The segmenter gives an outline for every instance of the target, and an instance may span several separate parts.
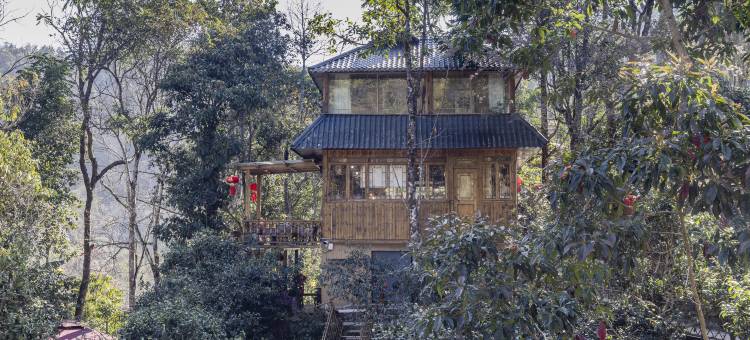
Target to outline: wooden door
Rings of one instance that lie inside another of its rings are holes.
[[[473,217],[476,211],[477,191],[477,179],[478,173],[477,169],[454,169],[454,187],[455,196],[454,200],[456,213],[462,217]]]

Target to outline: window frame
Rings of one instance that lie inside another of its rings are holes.
[[[486,201],[512,201],[515,199],[514,186],[514,182],[517,175],[514,170],[515,163],[511,160],[503,160],[501,158],[506,156],[500,156],[496,157],[492,157],[491,159],[485,158],[482,161],[482,199]],[[502,197],[500,194],[501,183],[500,170],[503,165],[507,166],[509,174],[509,188],[510,194],[506,197]],[[493,189],[495,197],[491,198],[487,197],[486,191],[487,185],[488,175],[490,171],[491,165],[495,165],[497,175]]]
[[[326,193],[325,197],[326,201],[334,202],[351,201],[404,201],[406,198],[391,198],[387,195],[383,197],[370,198],[370,166],[373,165],[379,166],[383,165],[387,166],[386,171],[386,189],[391,188],[390,184],[391,166],[403,166],[407,169],[405,176],[408,176],[408,163],[400,159],[392,161],[354,161],[350,162],[342,161],[336,161],[328,162],[328,167],[326,181],[330,182],[326,186]],[[443,161],[423,162],[426,190],[427,195],[419,197],[420,200],[437,202],[444,201],[449,201],[448,170],[447,162]],[[332,177],[331,168],[335,166],[344,166],[345,170],[345,179],[344,183],[345,187],[343,198],[335,198],[330,196],[330,184]],[[432,197],[433,184],[429,172],[430,166],[442,166],[443,170],[445,193],[444,197],[436,198]],[[363,173],[362,179],[364,186],[364,193],[363,198],[353,198],[352,193],[351,166],[360,166]]]

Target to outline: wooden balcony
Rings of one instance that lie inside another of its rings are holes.
[[[242,239],[260,247],[296,248],[315,247],[319,247],[321,240],[321,221],[291,220],[248,220],[244,223],[241,235]]]

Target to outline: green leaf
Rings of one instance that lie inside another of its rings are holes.
[[[705,195],[705,199],[706,203],[710,204],[713,203],[716,198],[718,191],[718,189],[716,185],[711,185],[706,191]]]

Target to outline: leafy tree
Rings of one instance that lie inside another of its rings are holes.
[[[169,110],[157,115],[151,122],[152,134],[141,142],[157,152],[157,156],[166,163],[169,171],[167,182],[169,202],[180,213],[170,219],[161,231],[163,239],[185,239],[202,229],[222,230],[228,227],[221,214],[228,202],[223,176],[230,161],[247,160],[249,147],[255,140],[261,129],[272,128],[274,120],[272,113],[266,111],[277,96],[275,76],[284,68],[287,39],[280,31],[283,17],[276,11],[274,2],[254,1],[251,6],[242,6],[235,14],[230,7],[222,15],[230,16],[226,22],[237,24],[230,29],[209,29],[197,38],[193,51],[185,61],[171,67],[162,85],[168,96]]]
[[[52,189],[61,200],[71,201],[73,197],[69,193],[70,186],[74,183],[76,174],[68,165],[73,163],[77,145],[76,141],[75,110],[67,80],[70,74],[69,64],[50,55],[32,55],[29,66],[19,71],[15,81],[22,86],[18,94],[23,100],[23,110],[20,116],[16,118],[12,124],[31,142],[31,151],[38,163],[39,174],[44,187]]]
[[[36,162],[32,157],[29,144],[20,133],[0,131],[0,302],[0,338],[42,338],[50,335],[60,320],[67,316],[68,307],[73,301],[73,296],[68,294],[72,285],[71,280],[62,273],[59,267],[69,255],[65,234],[72,224],[72,214],[68,207],[55,201],[53,191],[43,187]]]
[[[610,251],[612,243],[604,237],[617,238],[618,248],[629,244],[623,240],[631,238],[638,243],[645,241],[642,234],[624,235],[631,232],[607,221],[618,221],[618,217],[623,215],[623,198],[630,193],[645,195],[655,191],[667,199],[661,211],[653,213],[670,215],[678,224],[677,234],[687,260],[686,267],[692,295],[704,333],[706,328],[697,287],[693,250],[686,219],[692,214],[708,212],[722,219],[722,224],[734,230],[733,235],[740,243],[736,251],[739,258],[746,258],[748,247],[741,246],[747,239],[748,197],[745,177],[750,163],[749,144],[750,120],[738,111],[738,106],[724,96],[711,76],[715,65],[708,60],[699,65],[686,67],[678,63],[662,66],[641,66],[628,69],[633,86],[624,104],[626,136],[613,148],[593,150],[576,159],[571,169],[562,171],[564,187],[559,200],[561,207],[569,212],[565,219],[566,228],[573,228],[572,235],[580,235],[564,246],[577,251],[585,257],[593,251],[595,245],[601,246],[604,253],[596,253],[607,258],[622,251]],[[579,210],[582,205],[588,207],[586,212]],[[622,227],[633,224],[627,221]]]
[[[85,190],[83,214],[83,261],[81,281],[75,309],[75,318],[81,320],[90,281],[92,253],[91,231],[92,227],[91,214],[96,188],[102,178],[112,169],[123,164],[123,160],[116,160],[100,168],[99,160],[94,150],[94,140],[95,132],[99,132],[95,123],[98,117],[92,100],[97,94],[97,81],[104,70],[114,62],[123,58],[139,42],[142,32],[144,3],[120,0],[78,0],[66,2],[60,9],[60,14],[54,13],[57,8],[51,8],[48,12],[38,16],[38,20],[50,26],[56,33],[62,44],[61,52],[69,62],[74,76],[72,80],[79,116],[78,127],[78,163]]]
[[[492,225],[482,221],[471,223],[448,214],[435,220],[420,244],[412,244],[416,272],[421,290],[415,330],[417,337],[438,337],[499,338],[536,337],[542,334],[567,335],[572,336],[576,320],[582,312],[579,302],[568,288],[566,279],[558,268],[567,264],[559,259],[546,257],[543,250],[532,235],[524,236],[517,227],[507,227]]]
[[[115,334],[123,325],[125,318],[125,313],[123,304],[124,296],[124,292],[113,285],[112,277],[100,274],[92,276],[90,292],[87,296],[87,300],[83,315],[88,325],[95,329],[111,334]]]
[[[296,268],[282,266],[278,260],[278,254],[270,252],[260,257],[247,253],[242,245],[235,241],[207,233],[198,233],[187,244],[178,245],[168,253],[162,266],[162,279],[154,290],[141,296],[135,309],[130,315],[122,333],[127,338],[150,338],[175,337],[198,338],[288,338],[297,332],[297,327],[307,327],[312,325],[296,325],[306,314],[291,313],[297,306],[286,290],[292,286]],[[319,313],[308,322],[319,327],[315,333],[322,332],[322,317]]]

